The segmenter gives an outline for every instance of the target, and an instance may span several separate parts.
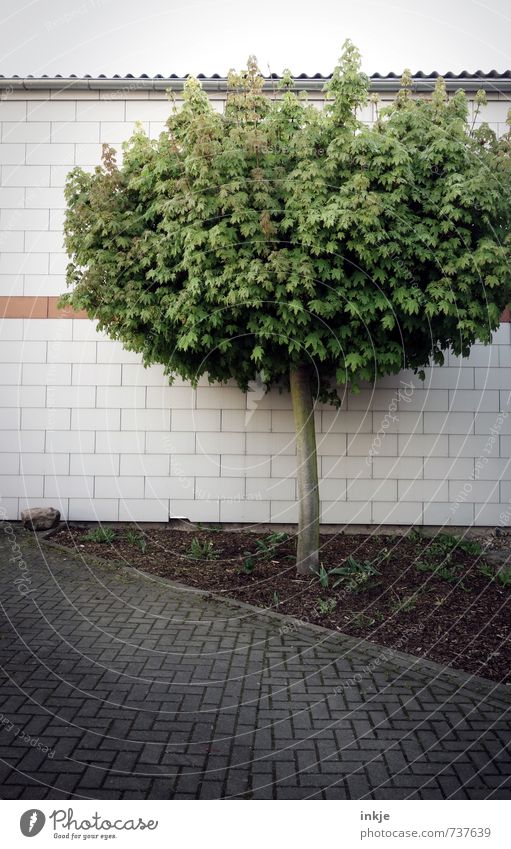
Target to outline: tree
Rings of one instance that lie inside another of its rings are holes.
[[[233,379],[243,391],[257,374],[266,385],[290,389],[296,426],[299,505],[297,568],[302,575],[318,567],[319,523],[318,477],[313,409],[316,399],[339,404],[339,386],[356,391],[360,384],[407,367],[419,372],[431,361],[441,365],[446,349],[465,356],[476,339],[488,343],[511,293],[510,133],[498,141],[486,125],[475,130],[469,125],[467,99],[461,90],[449,99],[441,78],[430,98],[413,99],[407,72],[393,104],[380,111],[374,126],[364,126],[357,116],[370,97],[356,48],[347,41],[339,63],[325,87],[326,106],[321,110],[294,92],[291,74],[285,71],[276,91],[267,96],[255,59],[250,58],[246,72],[229,74],[225,115],[215,112],[197,80],[187,79],[182,110],[174,109],[160,138],[151,141],[140,128],[125,145],[123,164],[118,168],[113,150],[105,145],[102,164],[91,174],[74,168],[67,182],[66,244],[69,255],[68,282],[73,288],[63,301],[99,320],[99,327],[142,356],[145,364],[162,363],[170,381],[176,373],[193,384],[206,372],[213,383]]]

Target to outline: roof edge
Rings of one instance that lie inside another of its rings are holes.
[[[46,76],[40,77],[0,77],[0,91],[41,90],[52,90],[65,91],[69,90],[152,91],[182,91],[187,78],[174,75],[167,77],[160,76],[154,77],[128,75],[124,77],[89,76],[81,77]],[[511,71],[500,73],[492,71],[487,74],[480,72],[473,74],[463,73],[458,75],[446,74],[444,78],[447,90],[454,91],[461,89],[468,91],[483,90],[496,93],[511,91]],[[399,89],[400,76],[393,74],[383,76],[375,73],[370,79],[370,90],[377,92],[395,91]],[[294,89],[315,92],[321,91],[329,78],[318,74],[310,78],[303,74],[294,78]],[[420,72],[411,78],[413,90],[420,92],[431,91],[440,75],[436,73],[428,76]],[[209,77],[198,75],[204,90],[223,92],[227,90],[227,78],[216,75]],[[274,90],[276,84],[280,78],[275,75],[265,78],[263,89],[267,91]]]

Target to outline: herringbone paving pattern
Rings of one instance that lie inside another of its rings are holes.
[[[0,649],[3,679],[0,709],[0,774],[3,798],[200,798],[300,799],[508,798],[511,785],[508,720],[510,701],[504,688],[384,649],[189,590],[153,578],[59,551],[18,532],[15,538],[3,522],[0,545],[2,587]]]

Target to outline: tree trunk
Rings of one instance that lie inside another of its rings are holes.
[[[310,575],[312,571],[318,571],[319,563],[319,495],[314,408],[312,394],[310,369],[304,365],[300,365],[290,370],[290,386],[296,433],[297,457],[297,478],[299,509],[299,519],[297,545],[297,575]]]

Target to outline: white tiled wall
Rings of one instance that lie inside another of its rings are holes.
[[[13,520],[25,506],[54,505],[72,520],[166,521],[172,515],[199,521],[252,522],[294,522],[297,515],[293,425],[289,396],[275,392],[261,398],[253,392],[245,395],[232,386],[214,387],[204,382],[195,391],[180,381],[169,387],[159,366],[144,370],[138,357],[97,333],[93,322],[79,320],[0,319],[0,505]],[[323,521],[330,523],[510,524],[511,515],[511,346],[510,325],[502,324],[490,347],[477,346],[466,361],[451,357],[445,367],[428,369],[424,384],[408,372],[384,379],[375,387],[344,399],[340,411],[319,405],[316,412]],[[63,185],[66,173],[75,163],[90,168],[99,161],[102,140],[116,144],[129,136],[138,118],[152,135],[159,133],[169,108],[163,94],[91,92],[51,93],[36,91],[0,100],[0,295],[60,295],[65,289],[65,257],[62,244]],[[509,104],[503,97],[488,104],[488,119],[502,130]]]
[[[180,381],[169,387],[160,367],[142,368],[134,356],[96,331],[93,322],[78,320],[4,320],[0,324],[0,355],[2,359],[2,408],[0,412],[0,502],[12,519],[26,506],[57,504],[70,519],[166,520],[170,515],[205,521],[287,522],[296,520],[295,446],[289,396],[274,392],[258,401],[232,387],[212,387],[203,382],[195,391]],[[502,324],[490,348],[477,347],[469,360],[454,360],[445,366],[430,369],[424,384],[408,372],[386,378],[375,388],[345,398],[339,411],[319,404],[316,413],[323,516],[326,522],[468,524],[500,524],[511,498],[511,401],[506,379],[498,380],[511,345],[510,324]],[[490,366],[476,365],[492,355]]]

